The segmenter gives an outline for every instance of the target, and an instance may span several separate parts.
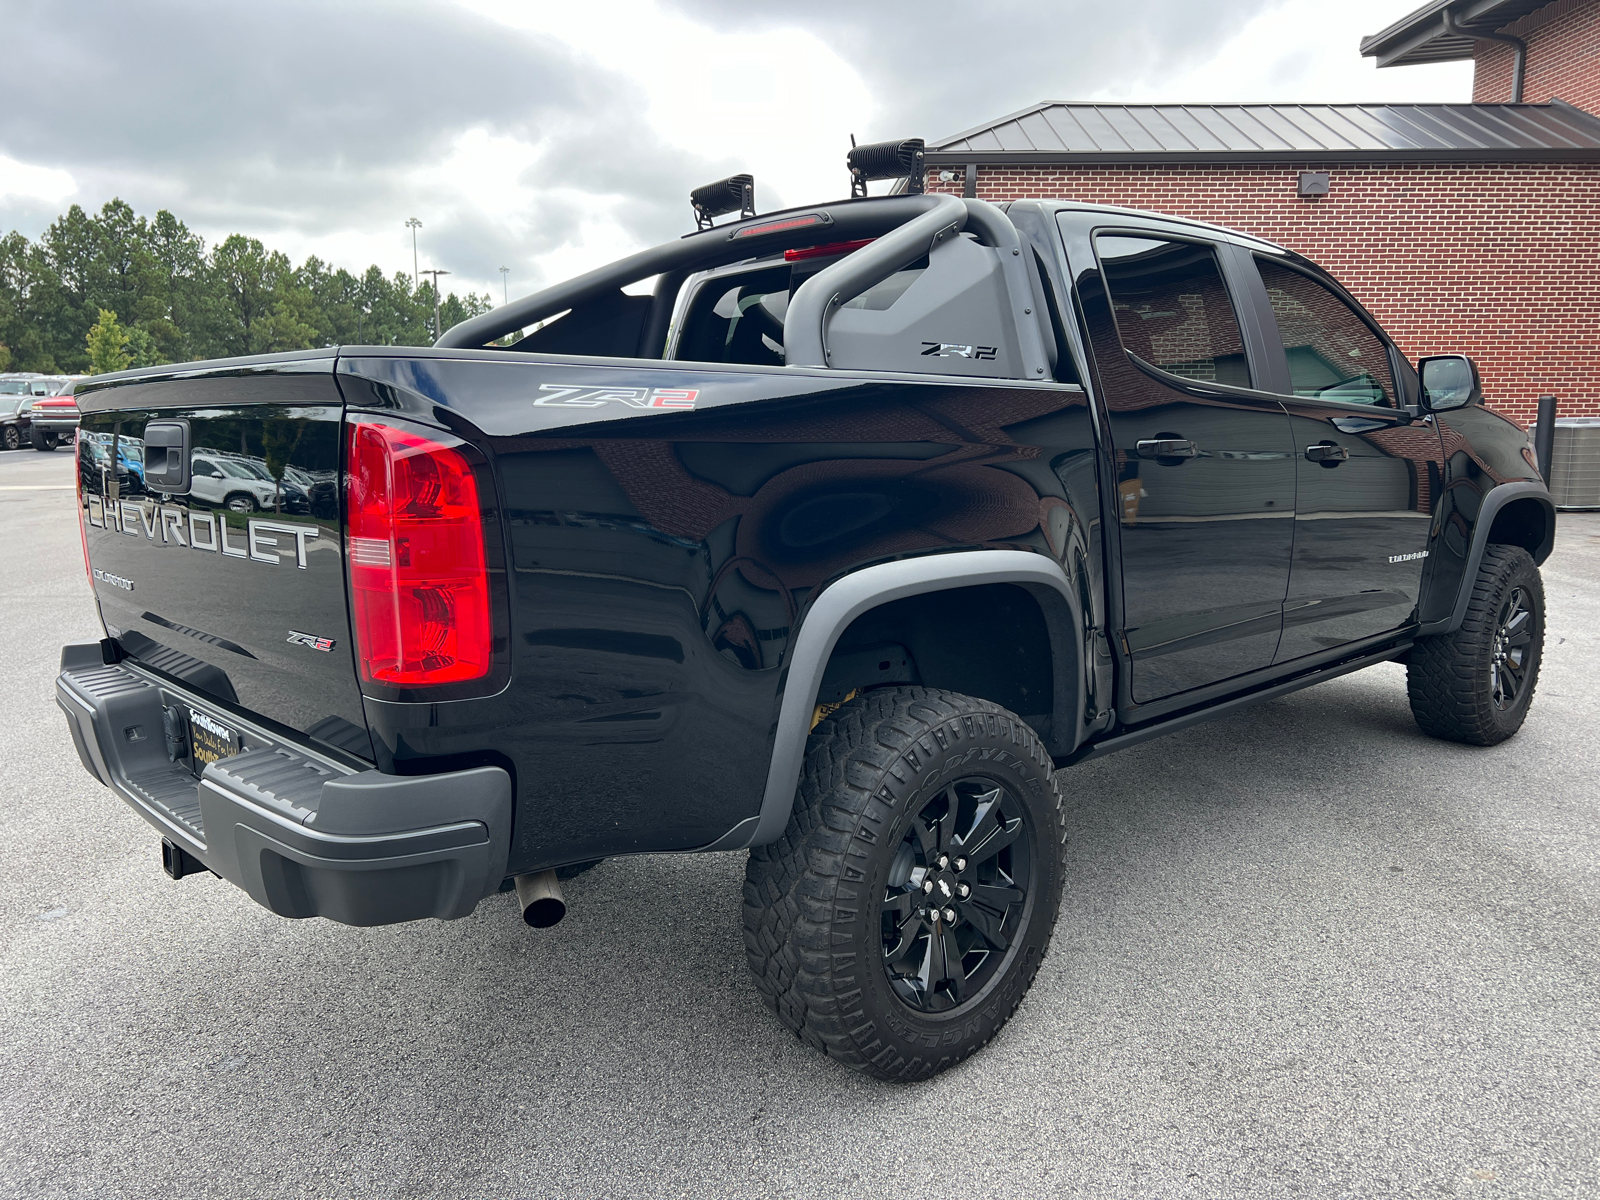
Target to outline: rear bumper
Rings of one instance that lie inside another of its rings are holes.
[[[302,746],[298,746],[128,663],[106,664],[99,641],[64,646],[56,693],[83,766],[166,837],[279,916],[321,916],[360,927],[432,917],[452,919],[468,915],[481,898],[498,890],[507,864],[512,808],[510,776],[497,766],[413,778],[353,770]],[[169,762],[162,724],[163,708],[197,711],[240,731],[244,748],[237,756],[209,764],[198,781],[183,760]]]

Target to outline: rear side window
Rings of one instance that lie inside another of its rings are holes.
[[[1199,381],[1242,387],[1252,386],[1239,323],[1213,247],[1204,244],[1120,235],[1099,235],[1094,240],[1112,302],[1121,343],[1129,353],[1172,374]]]
[[[1310,277],[1269,259],[1256,259],[1278,325],[1288,363],[1292,392],[1298,396],[1391,407],[1396,390],[1386,345],[1359,314],[1335,293]]]
[[[742,275],[713,278],[703,285],[690,305],[674,357],[679,360],[780,366],[784,364],[782,334],[789,296],[790,270],[786,265]]]

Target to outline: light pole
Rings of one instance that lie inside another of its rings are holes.
[[[509,267],[503,266],[498,268],[502,275],[503,281],[503,297],[504,303],[508,304],[508,282]]]
[[[414,217],[409,217],[405,223],[407,227],[411,229],[413,236],[414,264],[414,288],[420,286],[420,273],[417,268],[418,261],[417,254],[417,230],[422,226],[420,220]]]
[[[435,319],[436,339],[442,335],[440,307],[441,303],[438,276],[453,273],[442,269],[430,269],[427,273],[433,277],[432,283],[435,294]]]

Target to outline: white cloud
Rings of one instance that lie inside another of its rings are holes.
[[[814,0],[806,6],[751,6],[740,0],[610,0],[582,5],[539,0],[459,0],[451,6],[360,0],[320,9],[313,0],[284,0],[268,14],[189,0],[150,0],[169,16],[153,22],[122,5],[69,97],[25,91],[0,113],[0,224],[35,236],[71,201],[95,209],[116,194],[147,216],[166,206],[211,241],[241,231],[300,261],[310,253],[358,272],[374,261],[388,274],[413,268],[407,216],[422,219],[421,265],[448,268],[447,288],[501,295],[500,265],[510,266],[513,297],[690,229],[688,187],[740,170],[754,172],[761,211],[845,195],[848,138],[948,134],[1042,99],[1182,102],[1469,100],[1471,64],[1376,70],[1357,44],[1404,13],[1412,0],[1142,0],[1136,11],[1087,0],[1052,5],[996,0],[983,21],[946,0]],[[74,43],[73,1],[29,9],[19,37],[39,46]],[[173,70],[150,75],[147,42],[179,36]],[[93,123],[113,95],[136,100],[114,129]],[[299,30],[314,11],[336,27],[308,46]],[[435,67],[396,68],[416,46],[431,47]]]
[[[642,115],[660,141],[757,177],[757,205],[764,210],[848,194],[844,157],[851,132],[863,133],[873,121],[877,107],[866,82],[848,62],[797,19],[791,27],[761,32],[717,30],[669,10],[651,0],[615,0],[601,5],[509,4],[502,0],[464,0],[465,7],[518,29],[555,38],[599,69],[620,73],[645,94],[647,106]],[[691,218],[686,194],[680,201],[686,229]]]
[[[1214,103],[1461,103],[1471,101],[1472,62],[1378,69],[1374,59],[1359,56],[1360,40],[1390,25],[1411,6],[1391,0],[1345,0],[1334,6],[1323,0],[1286,0],[1250,19],[1207,61],[1170,74],[1122,79],[1099,90],[1092,98],[1113,102]]]
[[[0,153],[0,198],[58,203],[70,198],[77,190],[77,184],[70,173],[65,170],[24,163]]]

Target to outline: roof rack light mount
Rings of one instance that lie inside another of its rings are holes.
[[[742,173],[693,189],[690,194],[691,206],[695,215],[697,230],[710,229],[715,217],[736,211],[740,212],[740,220],[756,217],[754,198],[754,179],[752,174]]]
[[[847,156],[847,164],[850,172],[852,199],[867,196],[867,181],[879,179],[906,179],[905,194],[922,194],[925,190],[925,141],[920,138],[894,140],[857,146],[852,135],[852,147]]]

